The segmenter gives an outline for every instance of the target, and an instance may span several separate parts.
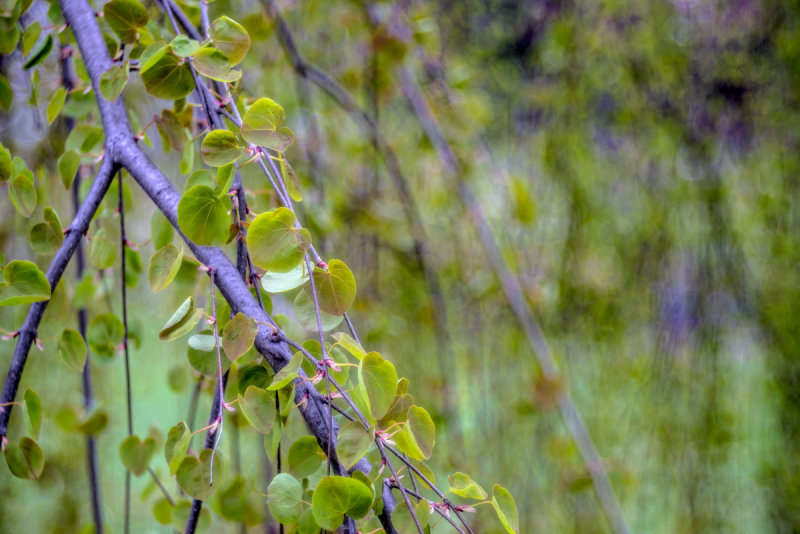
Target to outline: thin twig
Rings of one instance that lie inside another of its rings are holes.
[[[125,215],[123,193],[122,170],[118,170],[118,211],[120,216],[121,278],[121,290],[123,325],[124,374],[125,374],[127,419],[128,437],[133,435],[132,396],[128,336],[126,270],[126,259],[127,239],[125,227]],[[125,505],[124,530],[126,534],[130,531],[130,507],[131,473],[126,468],[125,479]]]

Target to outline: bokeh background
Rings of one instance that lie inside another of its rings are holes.
[[[376,121],[399,158],[425,231],[428,264],[440,278],[445,313],[437,307],[413,249],[405,207],[361,123],[318,88],[301,80],[288,61],[265,3],[217,0],[210,9],[243,22],[253,39],[241,84],[248,95],[270,97],[282,104],[298,140],[288,153],[305,195],[299,211],[324,257],[344,259],[355,273],[359,292],[352,316],[366,347],[383,352],[411,382],[410,391],[437,419],[437,447],[431,464],[444,484],[449,471],[466,471],[487,489],[499,482],[515,495],[523,532],[610,532],[610,528],[575,445],[555,405],[556,394],[568,388],[592,435],[633,532],[793,532],[800,529],[800,327],[800,196],[800,3],[774,0],[418,1],[391,3],[276,1],[305,58],[337,79]],[[68,274],[48,312],[42,334],[44,352],[33,351],[19,391],[31,386],[42,396],[46,417],[41,441],[49,465],[40,484],[19,481],[0,468],[0,532],[76,532],[90,523],[82,435],[58,426],[81,402],[80,377],[58,361],[55,337],[63,326],[75,326],[70,304],[76,285]],[[164,344],[156,334],[179,300],[207,289],[189,264],[174,286],[156,296],[143,279],[131,290],[134,415],[138,434],[185,420],[197,374],[187,365],[185,340]],[[0,115],[0,141],[37,171],[41,205],[54,204],[66,223],[71,203],[56,175],[55,161],[66,136],[61,119],[50,128],[41,115],[59,80],[56,56],[46,61],[36,107],[17,105]],[[475,190],[499,246],[560,365],[560,379],[545,379],[453,185],[463,179]],[[98,401],[110,418],[98,439],[106,522],[120,532],[123,469],[116,450],[126,431],[122,361],[92,361]],[[464,176],[449,175],[405,99],[396,74],[401,64],[413,72],[464,169]],[[30,225],[4,200],[0,201],[0,244],[6,258],[29,258],[46,267],[50,258],[35,256],[26,243]],[[223,439],[223,453],[238,457],[241,472],[258,479],[264,471],[260,438],[244,430]],[[152,206],[131,181],[129,231],[147,267]],[[151,509],[159,494],[149,478],[134,479],[135,532],[170,532],[153,520]],[[120,312],[119,272],[91,273],[97,287],[89,310]],[[140,126],[165,105],[148,97],[134,74],[124,96]],[[1,63],[21,105],[30,98],[31,81],[16,52]],[[242,170],[254,211],[275,205],[267,183],[251,165]],[[153,129],[150,153],[180,190],[186,177],[178,172],[179,154],[166,152]],[[487,505],[475,515],[475,532],[501,532]],[[0,309],[0,328],[18,329],[26,309]],[[208,380],[194,420],[197,429],[208,415]],[[292,318],[291,295],[272,299],[275,310]],[[0,342],[0,369],[9,363],[14,342]],[[398,16],[410,31],[404,39],[392,33],[390,22]],[[14,413],[10,436],[24,434],[21,412]],[[47,17],[48,3],[39,1],[31,13]],[[304,434],[300,421],[294,421],[287,439]],[[167,467],[159,453],[153,467],[162,475]],[[295,325],[288,330],[300,338],[313,337]],[[166,21],[151,17],[168,36]],[[191,15],[195,4],[179,2]]]

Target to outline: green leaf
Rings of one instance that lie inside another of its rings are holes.
[[[518,534],[519,530],[519,521],[517,508],[513,497],[509,491],[496,483],[493,487],[492,498],[492,505],[501,523],[508,534]]]
[[[486,498],[488,496],[484,489],[467,475],[460,472],[456,472],[448,477],[448,482],[450,487],[449,492],[462,497],[481,500]]]
[[[110,102],[116,101],[122,93],[128,82],[129,74],[128,61],[121,64],[116,64],[111,67],[101,75],[99,87],[102,97],[106,100]]]
[[[239,312],[224,326],[222,333],[222,347],[227,357],[233,362],[248,351],[252,346],[258,331],[258,326],[254,320]]]
[[[181,151],[186,141],[185,129],[180,120],[174,112],[167,109],[163,109],[160,116],[154,114],[153,118],[157,129],[164,143],[164,147],[165,151],[171,149],[177,151]]]
[[[189,518],[193,504],[190,500],[180,500],[174,507],[172,515],[172,527],[178,531],[184,531]],[[211,512],[209,512],[208,507],[203,507],[200,512],[196,532],[198,533],[209,532],[212,521]]]
[[[172,427],[169,431],[165,442],[164,449],[165,458],[169,467],[170,473],[174,476],[187,453],[191,439],[191,433],[186,424],[182,421]]]
[[[5,283],[0,286],[0,306],[9,306],[30,303],[49,299],[51,294],[50,285],[46,277],[33,262],[22,260],[13,260],[4,267],[3,274]]]
[[[314,437],[306,435],[299,438],[290,446],[287,456],[289,468],[290,472],[299,479],[313,475],[318,469],[325,456]]]
[[[199,43],[195,40],[191,39],[184,35],[178,35],[170,41],[170,46],[175,54],[180,57],[186,57],[190,56],[199,49]]]
[[[146,25],[149,19],[146,8],[136,0],[112,0],[103,6],[104,17],[109,26],[119,37],[122,42],[126,44],[131,44],[137,41],[138,37],[138,29]]]
[[[192,456],[186,456],[178,468],[176,476],[178,484],[185,493],[194,499],[201,500],[208,500],[222,484],[223,478],[223,465],[218,451],[214,456],[213,469],[213,484],[211,484],[211,463],[212,449],[203,449],[198,457]]]
[[[201,144],[201,156],[204,162],[211,166],[220,167],[234,162],[242,155],[242,148],[239,144],[238,140],[234,134],[227,130],[213,130],[206,135]]]
[[[20,39],[20,31],[15,24],[11,29],[4,31],[0,31],[0,55],[6,55],[11,54],[17,46]]]
[[[359,360],[362,360],[367,353],[359,343],[348,334],[343,332],[337,332],[331,336],[336,340],[336,345],[339,345],[352,355]]]
[[[59,249],[63,242],[63,232],[60,220],[56,212],[49,206],[45,206],[43,215],[46,222],[38,223],[31,228],[30,237],[31,248],[38,254],[47,255],[53,254]]]
[[[270,433],[264,435],[264,448],[270,462],[276,462],[277,451],[280,445],[282,435],[281,416],[280,414],[276,414],[276,420]]]
[[[11,158],[10,154],[6,148],[0,143],[0,183],[7,181],[11,177],[12,173]]]
[[[35,21],[26,27],[22,36],[22,52],[23,56],[28,54],[31,50],[33,46],[37,41],[41,33],[41,24],[37,21]]]
[[[188,174],[192,171],[194,164],[194,157],[195,151],[193,142],[191,142],[191,136],[187,134],[188,142],[184,143],[181,154],[181,160],[179,168],[182,174]]]
[[[28,432],[36,439],[38,439],[42,423],[42,408],[41,401],[37,393],[31,389],[26,389],[23,397],[24,401],[25,411],[27,415],[27,424]]]
[[[284,387],[298,376],[304,357],[302,353],[297,352],[286,365],[277,372],[274,377],[271,384],[266,388],[271,391],[280,389]]]
[[[44,40],[40,40],[29,55],[23,66],[24,69],[30,69],[44,61],[52,50],[53,46],[53,38],[51,34],[48,34]]]
[[[401,431],[395,434],[395,439],[399,448],[413,459],[418,460],[428,459],[431,455],[435,442],[435,426],[429,414],[424,408],[417,406],[412,406],[408,409],[406,424]]]
[[[46,111],[46,116],[49,124],[52,124],[56,117],[58,116],[62,109],[66,100],[67,93],[64,87],[60,86],[53,94],[48,104]]]
[[[114,235],[105,228],[102,228],[92,236],[90,248],[90,259],[92,266],[96,269],[100,270],[112,267],[116,260],[117,256],[118,236]]]
[[[359,382],[366,392],[370,407],[370,411],[375,419],[379,419],[389,408],[394,400],[398,379],[396,371],[392,363],[386,360],[377,352],[369,352],[361,361],[359,367]]]
[[[163,497],[154,502],[152,511],[154,518],[162,525],[168,525],[172,522],[173,510],[173,504],[165,497]]]
[[[283,272],[290,271],[300,264],[311,243],[310,231],[303,228],[295,228],[296,217],[292,211],[284,207],[280,207],[273,211],[261,213],[250,225],[247,236],[247,246],[254,264],[268,271]]]
[[[192,55],[192,64],[199,74],[221,82],[233,82],[238,80],[242,77],[242,72],[238,70],[232,70],[232,65],[228,62],[228,58],[217,49],[210,47],[206,47],[198,50]]]
[[[17,445],[9,441],[5,446],[5,456],[9,469],[14,476],[18,478],[30,480],[38,480],[42,473],[44,468],[44,456],[38,444],[32,439],[28,437],[22,437]]]
[[[220,195],[230,192],[237,170],[233,164],[229,164],[227,165],[217,168],[215,193]]]
[[[231,65],[235,65],[241,62],[249,49],[251,42],[250,38],[246,30],[239,24],[225,15],[215,20],[209,28],[209,34],[213,41],[215,46],[227,59]]]
[[[270,293],[279,293],[286,292],[301,286],[308,281],[309,277],[306,271],[305,265],[302,261],[296,267],[289,271],[281,273],[271,271],[267,271],[262,278],[262,286],[264,290]]]
[[[108,421],[108,416],[106,412],[100,409],[97,409],[85,415],[80,422],[77,423],[75,429],[80,432],[87,435],[96,435],[106,428]]]
[[[313,301],[305,291],[299,291],[296,296],[294,302],[294,312],[296,317],[305,330],[313,331],[317,330],[316,312],[314,306]],[[344,317],[340,315],[332,315],[320,310],[320,317],[323,331],[329,331],[339,325]]]
[[[274,395],[267,391],[251,384],[247,389],[244,396],[239,396],[239,405],[246,418],[259,433],[266,434],[270,432],[275,421],[276,409]]]
[[[267,492],[268,497],[267,500],[270,511],[274,518],[282,524],[291,524],[298,521],[302,512],[303,493],[303,488],[299,481],[291,475],[287,473],[280,473],[273,478],[268,487]]]
[[[188,344],[187,355],[191,366],[199,372],[207,376],[216,377],[218,372],[218,361],[214,336],[203,334],[197,334],[189,337]],[[227,370],[230,366],[230,361],[222,358],[223,372]]]
[[[272,149],[282,153],[294,142],[294,137],[290,129],[281,126],[285,120],[285,112],[281,106],[269,98],[261,98],[252,105],[246,112],[242,120],[242,136],[250,143]]]
[[[150,225],[150,233],[155,249],[158,250],[164,247],[172,241],[174,234],[174,229],[169,221],[159,210],[155,210]]]
[[[210,169],[200,169],[193,172],[186,181],[183,189],[188,190],[197,185],[203,185],[212,189],[216,188],[217,185],[214,174]]]
[[[314,267],[312,274],[317,291],[319,305],[322,310],[333,315],[341,315],[347,311],[355,299],[356,293],[356,282],[354,276],[345,263],[334,258],[328,265],[327,271],[319,267]],[[306,290],[311,292],[311,286],[307,283]]]
[[[193,298],[189,296],[173,314],[159,332],[159,339],[163,341],[171,341],[179,338],[191,331],[204,315],[202,308],[194,308],[193,303]]]
[[[355,420],[344,424],[339,430],[336,448],[339,459],[346,469],[352,468],[369,450],[374,440],[374,429],[366,430],[360,421]]]
[[[89,346],[93,353],[105,358],[110,358],[116,353],[117,349],[124,339],[124,326],[121,320],[114,314],[107,313],[96,316],[90,323],[87,332],[87,339]]]
[[[366,485],[355,479],[337,476],[322,477],[315,490],[312,499],[312,510],[316,521],[321,527],[332,530],[337,528],[343,523],[344,515],[348,515],[356,519],[362,517],[368,513],[372,504],[372,493]]]
[[[181,266],[184,254],[183,246],[178,250],[175,246],[170,243],[160,249],[151,257],[148,269],[148,279],[153,292],[159,292],[166,288],[176,276]]]
[[[157,448],[155,438],[149,437],[142,441],[138,436],[132,435],[126,438],[120,445],[119,452],[122,462],[126,469],[136,476],[141,476],[146,470]]]
[[[199,245],[217,245],[225,243],[229,233],[229,222],[228,207],[224,201],[214,193],[212,189],[206,186],[197,185],[184,193],[178,205],[178,223],[181,230],[189,239]]]
[[[75,150],[66,150],[59,158],[57,164],[59,176],[66,190],[70,189],[79,169],[81,161],[80,155]]]
[[[37,196],[34,184],[34,178],[32,172],[25,168],[22,172],[14,176],[9,182],[9,195],[16,210],[24,217],[29,217],[33,212],[37,204]]]
[[[87,358],[87,349],[85,341],[79,332],[73,329],[67,329],[63,330],[59,340],[58,351],[60,357],[67,367],[78,372],[82,372]]]
[[[179,57],[172,52],[169,46],[166,45],[151,55],[140,71],[142,80],[148,93],[158,98],[169,100],[176,100],[184,98],[193,91],[195,87],[191,67],[185,59]]]

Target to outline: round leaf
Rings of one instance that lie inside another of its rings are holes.
[[[103,6],[104,18],[113,31],[118,35],[123,43],[130,44],[136,42],[138,35],[138,28],[143,27],[149,20],[146,8],[142,4],[135,0],[112,0]]]
[[[201,144],[201,156],[204,162],[210,166],[219,167],[235,162],[242,155],[242,148],[239,144],[238,140],[234,134],[227,130],[213,130],[206,135]]]
[[[266,434],[270,432],[275,421],[276,410],[274,394],[271,393],[261,388],[252,385],[247,388],[244,396],[239,396],[239,404],[244,414],[247,419],[259,433]]]
[[[61,359],[69,368],[82,373],[87,357],[87,349],[85,341],[78,331],[71,329],[64,329],[60,337],[58,347],[58,352]]]
[[[31,246],[35,252],[39,254],[48,255],[55,253],[63,242],[63,232],[60,219],[55,211],[51,206],[45,206],[43,214],[44,218],[44,222],[34,225],[31,230],[30,236]]]
[[[189,239],[200,245],[217,245],[225,242],[229,234],[229,218],[227,207],[224,201],[216,195],[211,188],[201,185],[197,185],[185,192],[178,205],[178,223],[181,230]]]
[[[50,285],[46,277],[33,262],[22,260],[13,260],[4,267],[3,274],[5,283],[0,286],[0,306],[7,306],[30,303],[49,299],[51,294]]]
[[[235,65],[241,62],[244,58],[250,46],[251,42],[250,38],[246,30],[239,24],[225,15],[215,20],[211,25],[209,29],[209,33],[213,41],[215,46],[227,59],[231,65]]]
[[[304,291],[299,291],[296,296],[294,302],[294,309],[295,315],[300,323],[306,330],[313,331],[317,331],[316,311],[311,297]],[[320,310],[320,317],[323,331],[328,331],[333,329],[343,320],[343,316],[332,315]]]
[[[268,98],[261,98],[252,105],[246,112],[242,120],[242,136],[250,143],[283,152],[292,144],[294,137],[290,129],[281,126],[285,120],[285,113],[282,107],[274,101]]]
[[[90,323],[87,332],[87,339],[90,349],[99,356],[106,358],[111,358],[116,352],[118,346],[123,342],[124,336],[124,326],[121,320],[115,314],[102,314],[95,317]]]
[[[290,524],[298,521],[302,512],[303,488],[299,481],[291,475],[287,473],[280,473],[273,478],[268,487],[268,503],[270,511],[274,518],[283,524]]]
[[[29,217],[33,212],[37,204],[37,196],[34,184],[34,178],[32,172],[25,168],[23,171],[12,178],[9,182],[9,195],[13,205],[18,212],[25,217]]]
[[[182,245],[180,250],[170,243],[157,251],[151,258],[148,270],[148,275],[150,286],[154,292],[159,292],[167,287],[177,274],[182,263],[184,253]]]
[[[232,362],[247,352],[252,346],[258,331],[258,326],[254,320],[239,312],[233,318],[228,321],[223,329],[222,336],[222,347],[226,355]]]
[[[229,62],[227,57],[217,49],[210,47],[206,47],[198,50],[192,55],[192,64],[198,73],[214,80],[222,82],[233,82],[238,80],[242,77],[242,72],[238,70],[232,70],[232,66]]]
[[[122,93],[129,79],[128,61],[121,64],[114,65],[101,75],[100,82],[100,92],[104,99],[110,102],[116,101]]]
[[[176,476],[178,484],[185,493],[196,500],[208,500],[221,485],[223,478],[223,467],[219,452],[214,455],[213,470],[213,485],[211,481],[211,461],[212,449],[203,449],[198,457],[190,456],[185,457],[178,468]]]
[[[175,55],[167,44],[152,54],[143,65],[140,72],[141,78],[148,93],[158,98],[169,100],[175,100],[183,98],[193,91],[195,86],[191,68],[186,60]]]
[[[205,334],[197,334],[190,337],[188,341],[187,357],[191,366],[196,370],[206,376],[216,377],[218,373],[218,361],[214,336]],[[223,372],[227,370],[230,366],[230,361],[222,358]]]
[[[317,291],[319,305],[322,310],[333,315],[341,315],[347,311],[355,299],[356,293],[356,282],[354,276],[345,263],[334,258],[328,265],[327,271],[318,267],[314,267],[312,274]],[[311,290],[310,283],[305,288]]]
[[[316,440],[313,436],[301,436],[290,446],[287,457],[290,472],[295,476],[300,479],[313,475],[318,469],[325,456],[318,444]]]
[[[290,271],[299,265],[303,259],[306,251],[311,243],[311,237],[309,231],[303,228],[295,228],[296,217],[293,212],[286,208],[281,207],[276,210],[262,213],[251,223],[247,236],[247,243],[253,263],[267,271],[282,272]]]
[[[370,407],[370,411],[375,419],[379,419],[391,406],[395,398],[398,376],[392,363],[386,360],[377,352],[369,352],[361,361],[359,367],[359,385],[364,388]]]
[[[370,510],[372,503],[372,493],[366,485],[355,479],[337,476],[328,476],[321,479],[314,492],[312,499],[312,510],[316,521],[321,527],[332,530],[337,528],[342,524],[345,514],[355,518],[363,517]]]
[[[350,469],[369,451],[374,439],[374,430],[367,431],[362,423],[357,421],[350,421],[341,427],[338,436],[336,449],[339,459],[346,469]]]

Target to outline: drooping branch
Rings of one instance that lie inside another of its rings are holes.
[[[117,163],[126,169],[179,233],[197,259],[205,265],[215,270],[215,283],[235,314],[239,311],[261,323],[254,345],[277,372],[292,358],[286,344],[281,342],[265,324],[269,323],[269,318],[251,294],[236,268],[220,248],[195,245],[183,235],[177,222],[177,207],[180,196],[165,176],[137,145],[131,132],[122,100],[108,102],[100,96],[98,86],[100,77],[112,64],[90,6],[83,0],[61,0],[62,11],[75,36],[93,86],[103,121],[107,139],[114,140],[114,149],[112,153]],[[298,403],[305,398],[311,399],[302,413],[311,432],[315,437],[323,450],[327,450],[328,435],[327,416],[321,408],[320,395],[309,382],[297,380],[295,398]],[[331,459],[335,473],[345,473],[335,456],[335,446]],[[368,472],[371,468],[365,459],[356,465],[359,470]],[[334,420],[333,436],[338,433],[338,426]]]
[[[107,155],[87,196],[67,230],[63,243],[48,268],[46,275],[52,290],[57,286],[70,260],[76,251],[81,240],[88,229],[92,219],[112,181],[117,165]],[[7,435],[8,423],[14,401],[21,377],[31,346],[36,339],[39,325],[49,301],[42,301],[32,304],[24,322],[18,333],[17,342],[0,399],[0,439]]]

